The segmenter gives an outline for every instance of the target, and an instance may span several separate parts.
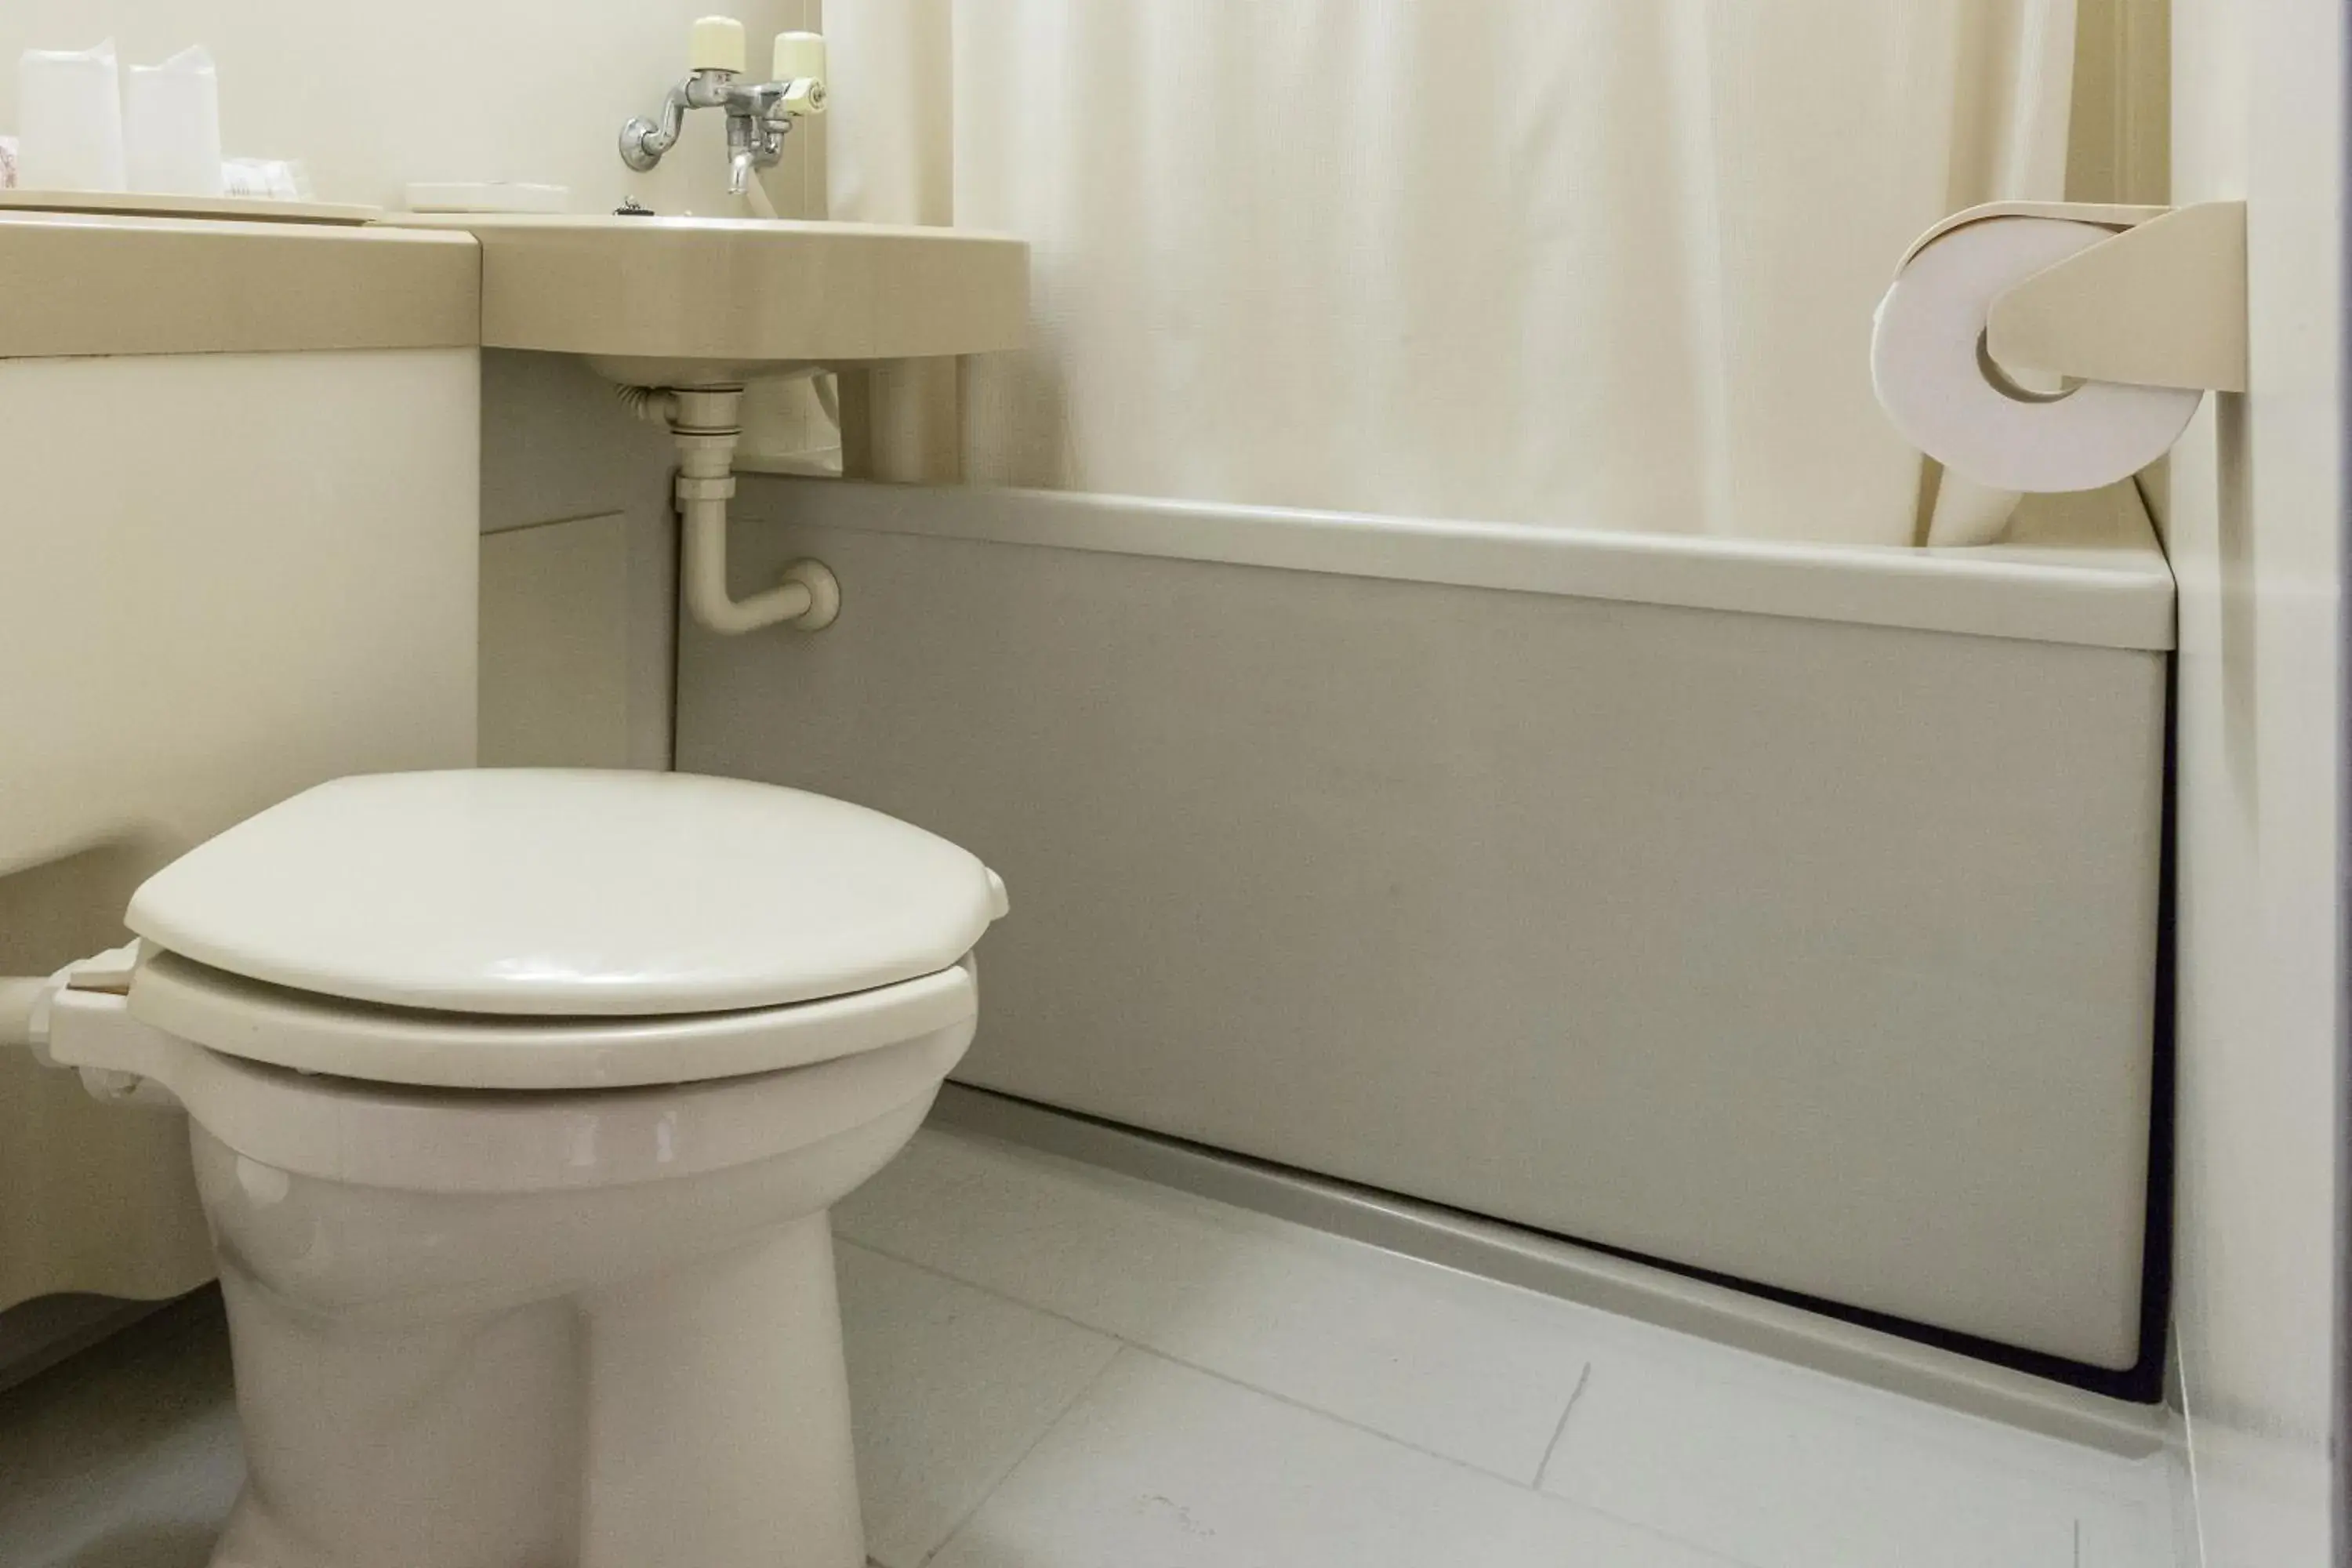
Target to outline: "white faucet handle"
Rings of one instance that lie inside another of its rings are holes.
[[[740,74],[744,70],[746,53],[746,33],[742,22],[731,17],[713,16],[698,19],[692,26],[689,47],[689,69],[693,71],[716,70]]]
[[[821,112],[824,107],[827,79],[827,55],[825,40],[822,34],[802,31],[781,32],[774,40],[772,79],[793,85],[783,100],[787,109],[795,113]]]

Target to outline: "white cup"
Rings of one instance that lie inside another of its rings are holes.
[[[125,97],[124,116],[129,188],[135,191],[215,197],[224,192],[216,71],[210,54],[200,46],[183,50],[157,66],[131,66]]]
[[[18,183],[23,189],[117,191],[126,188],[122,114],[114,47],[111,38],[83,52],[26,50],[19,62]]]

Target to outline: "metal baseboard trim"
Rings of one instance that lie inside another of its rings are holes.
[[[1144,1179],[1435,1263],[2074,1443],[2135,1458],[2158,1453],[2170,1442],[2174,1416],[2168,1409],[2114,1399],[1495,1221],[1099,1121],[998,1093],[951,1083],[944,1087],[931,1116],[932,1125],[996,1139]]]

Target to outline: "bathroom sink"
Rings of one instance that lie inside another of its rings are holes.
[[[799,367],[969,354],[1019,346],[1027,312],[1027,246],[1019,239],[953,229],[822,222],[651,216],[402,214],[384,220],[400,226],[467,229],[482,246],[481,340],[483,346],[576,353],[618,383],[670,386],[726,384]]]

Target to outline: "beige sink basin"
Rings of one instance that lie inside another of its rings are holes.
[[[588,358],[600,373],[625,384],[676,386],[730,383],[811,364],[831,365],[987,353],[1020,345],[1027,311],[1027,246],[1016,238],[956,230],[839,223],[653,216],[467,215],[398,215],[389,224],[469,230],[482,246],[481,342],[484,346],[572,353]]]

